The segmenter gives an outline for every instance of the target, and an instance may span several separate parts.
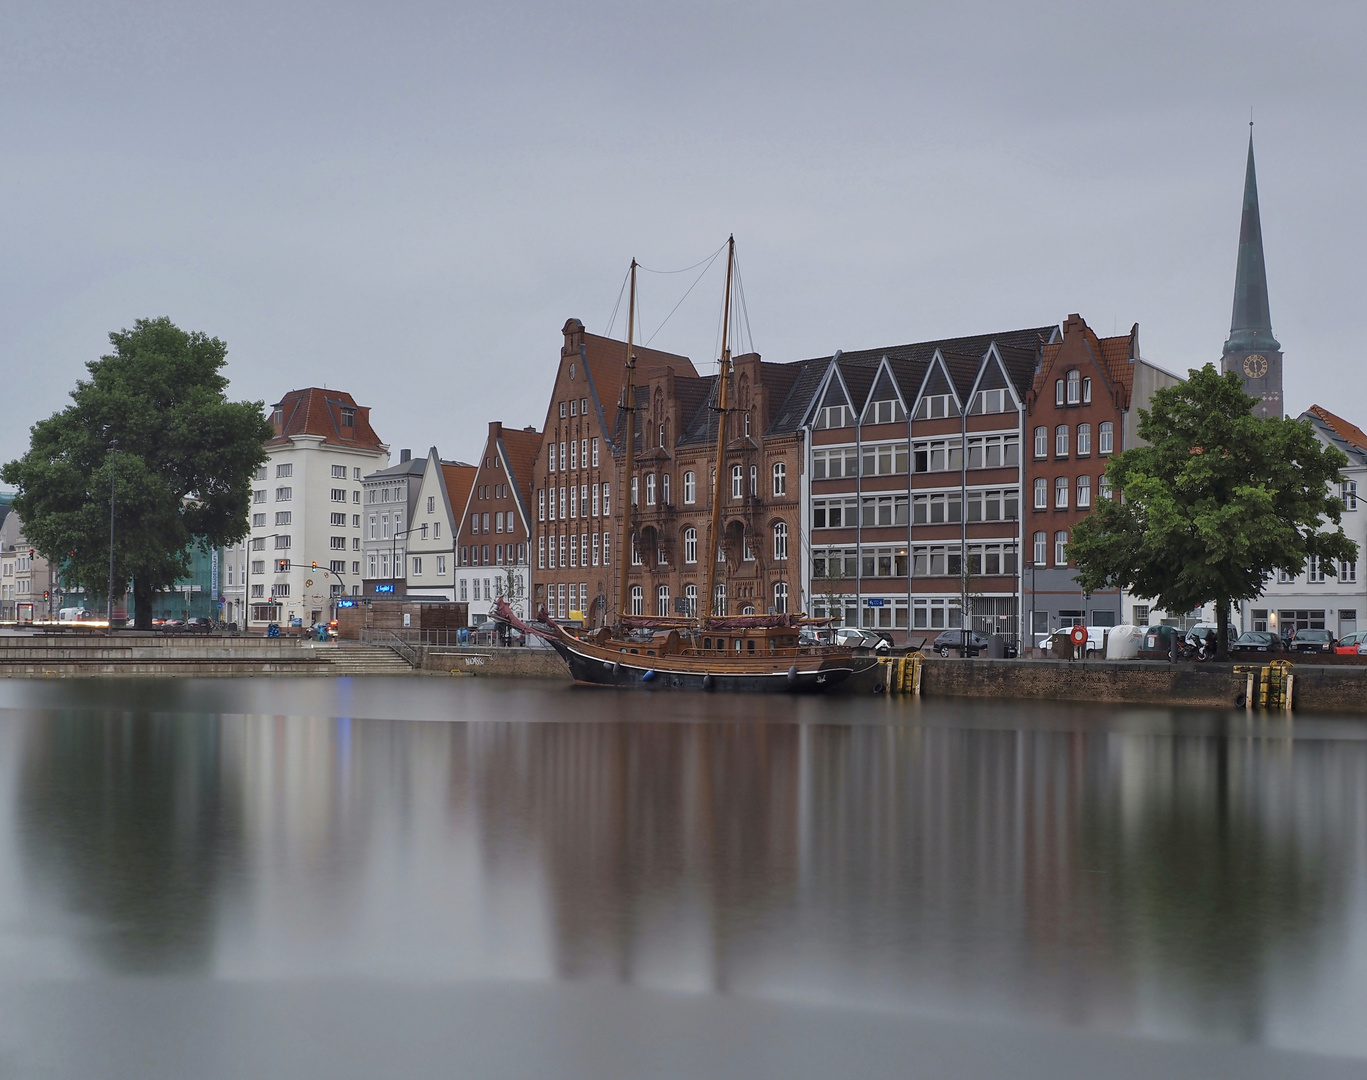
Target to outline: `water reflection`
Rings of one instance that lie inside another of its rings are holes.
[[[197,972],[218,977],[377,975],[406,979],[499,978],[620,981],[656,987],[1058,1021],[1134,1031],[1225,1033],[1248,1041],[1310,1046],[1325,1037],[1324,1003],[1362,992],[1364,834],[1367,742],[1326,726],[1305,739],[1237,717],[930,705],[660,698],[469,681],[401,683],[220,683],[156,700],[155,711],[109,708],[105,697],[57,710],[54,696],[7,704],[5,746],[21,764],[11,786],[18,868],[0,863],[0,888],[31,923],[49,900],[77,918],[66,931],[91,971]],[[1335,1049],[1367,1054],[1367,1036],[1335,1030]],[[645,701],[653,720],[626,720]],[[260,710],[286,699],[291,713]]]

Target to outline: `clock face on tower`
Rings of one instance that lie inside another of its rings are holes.
[[[1263,355],[1254,353],[1247,356],[1243,362],[1243,369],[1246,376],[1255,379],[1261,379],[1268,373],[1268,361]]]

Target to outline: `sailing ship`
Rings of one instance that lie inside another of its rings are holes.
[[[619,408],[625,419],[622,487],[618,505],[624,509],[616,624],[592,630],[546,621],[523,622],[502,600],[495,606],[494,617],[526,634],[543,638],[566,662],[576,683],[697,690],[778,692],[821,692],[862,687],[879,688],[878,659],[867,651],[836,644],[828,633],[813,632],[829,620],[811,620],[794,613],[728,616],[704,611],[698,617],[652,618],[626,615],[632,532],[630,489],[635,463],[635,327],[637,262],[631,261],[625,377]],[[718,425],[709,532],[705,598],[716,596],[718,540],[720,536],[722,500],[718,486],[725,471],[727,421],[733,376],[730,327],[735,250],[733,236],[729,240],[716,406]]]

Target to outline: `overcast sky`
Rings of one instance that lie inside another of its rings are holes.
[[[1288,411],[1319,402],[1367,427],[1362,341],[1367,277],[1366,4],[1352,3],[739,4],[735,3],[366,3],[0,0],[0,461],[24,452],[29,424],[63,406],[85,362],[107,351],[107,332],[159,314],[227,341],[233,396],[274,402],[290,388],[322,384],[351,391],[389,445],[473,459],[489,419],[540,426],[566,318],[603,333],[631,257],[660,270],[695,264],[736,233],[754,345],[769,361],[1054,322],[1078,311],[1101,334],[1140,325],[1143,354],[1174,371],[1218,359],[1229,326],[1250,105],[1253,109],[1273,326],[1285,352]],[[705,363],[715,355],[721,261],[651,343]],[[642,277],[642,320],[650,337],[694,276]]]

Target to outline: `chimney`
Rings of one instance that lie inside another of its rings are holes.
[[[407,463],[411,461],[412,454],[411,449],[402,449],[400,452],[400,464]]]

